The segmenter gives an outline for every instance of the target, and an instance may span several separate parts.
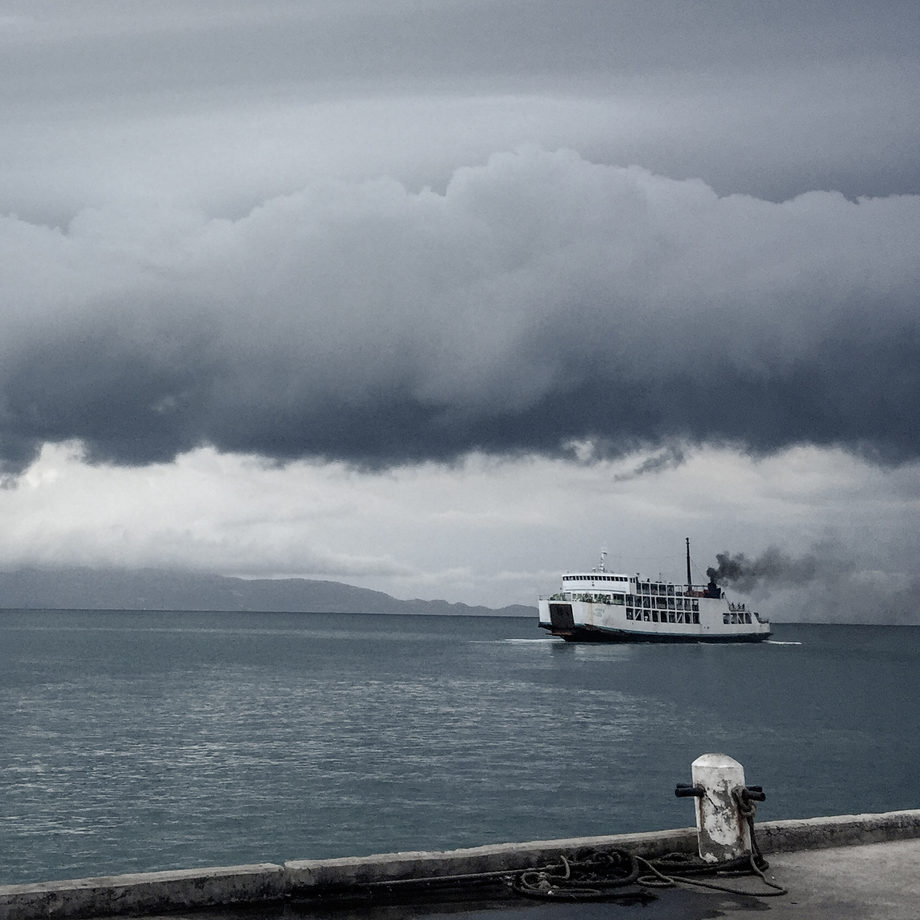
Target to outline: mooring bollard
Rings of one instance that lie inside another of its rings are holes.
[[[761,787],[746,787],[743,766],[732,758],[723,754],[706,754],[697,758],[692,764],[693,785],[679,784],[674,792],[678,797],[691,796],[695,798],[699,853],[702,859],[712,863],[726,861],[750,855],[752,847],[749,819],[754,815],[752,801],[762,801],[766,798]]]

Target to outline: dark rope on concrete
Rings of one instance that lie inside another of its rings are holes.
[[[653,860],[644,859],[622,850],[599,851],[587,850],[577,851],[570,860],[561,855],[561,864],[522,872],[513,879],[512,886],[517,893],[533,898],[575,900],[621,899],[626,893],[621,890],[630,886],[645,890],[687,885],[725,893],[756,897],[771,897],[787,894],[786,889],[767,878],[765,873],[769,866],[758,846],[754,829],[755,802],[747,798],[739,791],[734,794],[740,813],[748,826],[752,851],[738,858],[713,863],[685,853],[675,853]],[[731,876],[757,876],[767,890],[754,891],[710,879]]]
[[[649,860],[622,850],[604,851],[579,851],[569,858],[560,855],[561,863],[521,872],[514,877],[511,883],[513,890],[523,896],[548,900],[605,900],[636,899],[640,889],[646,898],[654,897],[649,890],[687,885],[733,894],[757,897],[785,895],[786,890],[765,876],[768,863],[752,854],[719,863],[709,863],[686,854],[673,854],[654,860]],[[769,890],[754,891],[712,879],[752,875],[758,877]]]
[[[511,884],[516,893],[529,897],[558,900],[652,900],[655,896],[643,891],[624,891],[628,886],[635,888],[640,872],[640,860],[628,851],[581,849],[570,858],[560,855],[561,863],[521,872],[514,877]]]

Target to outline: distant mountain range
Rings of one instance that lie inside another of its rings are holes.
[[[83,568],[35,568],[0,572],[0,609],[89,609],[369,613],[390,613],[467,616],[535,616],[535,607],[515,605],[495,609],[437,600],[399,600],[385,593],[331,581],[303,579],[249,579],[157,569],[128,570]]]

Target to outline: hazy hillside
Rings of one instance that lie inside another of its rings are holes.
[[[153,569],[131,571],[110,569],[69,568],[53,569],[26,568],[8,572],[0,572],[0,608],[55,609],[251,610],[258,611],[400,613],[447,615],[492,615],[533,616],[535,608],[519,605],[496,609],[452,603],[442,600],[400,600],[384,593],[336,582],[304,579],[256,580]]]

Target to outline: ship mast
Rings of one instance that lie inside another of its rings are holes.
[[[690,557],[690,541],[688,536],[686,539],[686,556],[687,578],[687,584],[688,592],[692,587],[692,581]]]

